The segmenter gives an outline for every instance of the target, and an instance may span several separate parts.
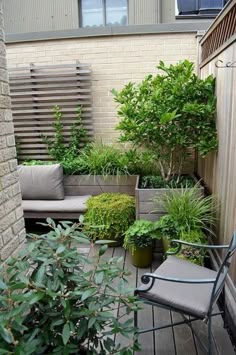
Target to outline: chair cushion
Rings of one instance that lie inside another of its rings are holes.
[[[22,165],[18,167],[22,197],[23,200],[60,200],[64,199],[63,173],[62,167],[58,164],[51,165],[46,165],[24,166]]]
[[[91,196],[87,195],[85,196],[65,196],[64,200],[23,200],[22,202],[23,210],[26,212],[83,212],[87,211],[86,203],[87,201]]]
[[[151,290],[147,292],[138,292],[139,296],[145,299],[172,307],[184,313],[196,316],[203,319],[207,314],[209,309],[211,294],[213,288],[213,284],[188,284],[159,280],[156,279],[154,284]],[[217,274],[215,271],[194,264],[178,258],[174,256],[169,256],[154,273],[164,277],[182,278],[191,279],[215,279]],[[143,289],[147,288],[147,285],[143,285],[138,289]]]

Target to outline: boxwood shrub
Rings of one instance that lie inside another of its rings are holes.
[[[130,196],[126,194],[114,193],[103,193],[102,195],[96,196],[91,197],[87,202],[88,210],[85,215],[86,232],[95,239],[115,240],[119,242],[123,241],[125,231],[127,230],[130,225],[134,222],[135,218],[135,202],[134,197]]]

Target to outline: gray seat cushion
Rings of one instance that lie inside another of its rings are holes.
[[[160,280],[156,280],[151,290],[147,292],[139,292],[139,294],[142,298],[172,307],[185,313],[199,317],[203,319],[207,314],[209,309],[211,294],[213,288],[213,284],[186,284]],[[169,256],[154,273],[164,277],[182,278],[191,279],[215,279],[217,274],[215,271],[194,264],[184,260],[182,260],[174,256]],[[147,286],[142,285],[139,289],[145,289]]]
[[[87,211],[86,203],[87,201],[91,196],[87,195],[83,196],[65,196],[65,200],[23,200],[22,202],[23,210],[26,212],[83,212]]]
[[[54,164],[50,165],[45,165],[25,166],[21,165],[18,167],[22,197],[23,200],[60,200],[64,199],[63,173],[62,167],[58,164]]]

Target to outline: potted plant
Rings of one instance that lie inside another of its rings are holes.
[[[202,81],[194,72],[194,65],[187,60],[168,67],[161,61],[157,68],[162,72],[155,75],[148,75],[140,84],[129,83],[119,92],[113,90],[115,101],[119,104],[118,113],[121,119],[117,127],[121,132],[120,141],[130,142],[136,147],[142,147],[155,156],[156,164],[159,174],[159,183],[155,191],[148,192],[146,197],[144,191],[139,192],[141,181],[136,188],[136,218],[150,218],[150,211],[154,209],[152,204],[147,204],[154,195],[159,192],[158,188],[165,188],[170,186],[181,187],[181,180],[184,169],[184,165],[192,157],[195,150],[203,157],[217,148],[217,135],[215,121],[216,100],[214,90],[214,79],[211,75]]]
[[[198,195],[198,189],[197,185],[192,188],[182,188],[181,190],[171,189],[161,198],[161,203],[166,214],[160,218],[159,222],[157,222],[160,234],[162,237],[164,253],[170,248],[170,241],[173,239],[180,239],[188,242],[201,243],[207,243],[207,234],[215,235],[213,230],[216,220],[215,216],[216,212],[216,200],[214,196],[209,196],[205,197],[202,195]],[[186,255],[191,253],[191,248],[184,248]],[[159,206],[160,201],[154,198],[154,204],[156,200]],[[199,254],[199,261],[201,259]]]
[[[151,221],[145,220],[136,220],[128,229],[125,233],[124,243],[124,247],[130,251],[132,264],[137,267],[144,268],[150,266],[152,262],[153,252],[153,241],[159,238],[157,234],[157,225]]]
[[[95,256],[88,259],[80,250],[81,243],[90,242],[82,232],[79,225],[66,222],[56,225],[53,220],[47,219],[47,225],[51,232],[41,235],[31,235],[28,243],[21,254],[16,255],[6,262],[0,269],[0,305],[1,313],[0,336],[0,354],[7,354],[92,354],[111,354],[125,353],[130,354],[141,349],[137,341],[136,330],[133,326],[132,317],[132,312],[141,308],[139,303],[133,295],[133,291],[124,286],[128,284],[127,276],[130,272],[123,269],[119,262],[119,258],[110,258],[105,261],[102,257],[108,247],[105,245],[101,246]],[[129,338],[128,344],[121,344],[115,340],[114,334],[121,335]],[[116,318],[118,303],[123,310],[124,317]],[[111,287],[114,283],[116,287]]]

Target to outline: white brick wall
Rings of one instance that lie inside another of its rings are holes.
[[[0,27],[0,262],[5,260],[22,246],[25,239],[25,234],[23,212],[21,205],[21,198],[18,173],[17,172],[17,163],[15,157],[16,153],[15,146],[14,132],[10,107],[8,77],[6,67],[6,54],[2,36],[2,30]],[[2,10],[0,4],[0,24],[2,24]]]
[[[116,105],[110,92],[112,88],[121,89],[128,81],[140,81],[147,74],[156,72],[156,66],[161,59],[168,64],[177,62],[186,58],[196,63],[197,42],[194,33],[184,33],[180,34],[161,34],[139,35],[84,38],[46,41],[38,42],[11,44],[7,44],[7,58],[9,67],[18,67],[28,65],[31,63],[40,64],[54,64],[69,63],[76,60],[92,64],[92,85],[93,107],[94,129],[96,137],[101,137],[106,141],[110,141],[115,140],[118,134],[114,129],[118,119],[116,113]]]

